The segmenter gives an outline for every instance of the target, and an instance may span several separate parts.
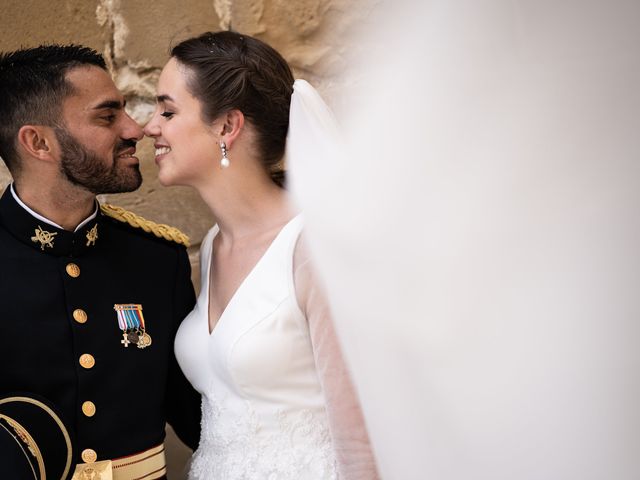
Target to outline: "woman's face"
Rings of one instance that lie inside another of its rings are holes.
[[[193,186],[207,179],[219,163],[220,149],[214,131],[214,125],[206,125],[201,119],[201,103],[187,90],[186,79],[186,68],[172,58],[165,66],[160,76],[157,91],[157,106],[153,116],[144,129],[145,134],[154,139],[155,150],[155,161],[159,169],[158,178],[162,185],[186,185]]]

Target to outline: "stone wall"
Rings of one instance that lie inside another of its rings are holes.
[[[171,0],[157,0],[153,2],[136,0],[3,0],[0,10],[0,52],[45,43],[81,43],[96,49],[105,55],[115,82],[127,98],[128,110],[139,123],[145,124],[154,108],[155,83],[167,58],[170,46],[180,40],[208,30],[233,29],[259,38],[276,47],[290,63],[296,76],[313,82],[330,102],[334,102],[341,85],[334,77],[345,68],[347,55],[347,33],[357,27],[361,18],[367,13],[366,0],[186,0],[182,2]],[[133,193],[104,196],[101,200],[122,206],[152,220],[177,226],[192,238],[190,255],[194,269],[193,277],[197,289],[197,256],[201,239],[214,220],[195,192],[187,188],[163,188],[157,181],[152,142],[146,138],[139,144],[138,153],[144,178],[141,189]],[[170,437],[168,450],[173,459],[171,473],[174,480],[182,478],[180,471],[187,452]],[[10,181],[10,175],[0,161],[0,192]]]

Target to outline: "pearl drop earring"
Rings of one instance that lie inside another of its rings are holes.
[[[222,154],[222,157],[220,161],[221,168],[228,168],[230,164],[230,162],[227,156],[227,148],[225,142],[221,142],[220,145],[221,150]]]

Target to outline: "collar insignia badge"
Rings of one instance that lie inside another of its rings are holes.
[[[95,245],[95,243],[98,238],[98,231],[97,229],[98,225],[97,223],[87,232],[86,236],[87,240],[86,246],[90,246]]]
[[[35,231],[35,235],[30,238],[35,243],[41,243],[41,250],[44,250],[46,246],[50,248],[53,248],[54,237],[57,235],[57,232],[51,232],[45,231],[39,226]]]

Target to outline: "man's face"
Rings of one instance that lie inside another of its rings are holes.
[[[61,170],[66,179],[75,185],[82,187],[95,194],[127,192],[135,190],[140,186],[142,179],[139,168],[139,160],[134,156],[136,142],[142,138],[142,130],[124,110],[124,98],[116,88],[108,73],[97,67],[83,67],[70,70],[67,74],[67,80],[74,86],[74,92],[63,101],[63,126],[55,129],[61,152]]]

